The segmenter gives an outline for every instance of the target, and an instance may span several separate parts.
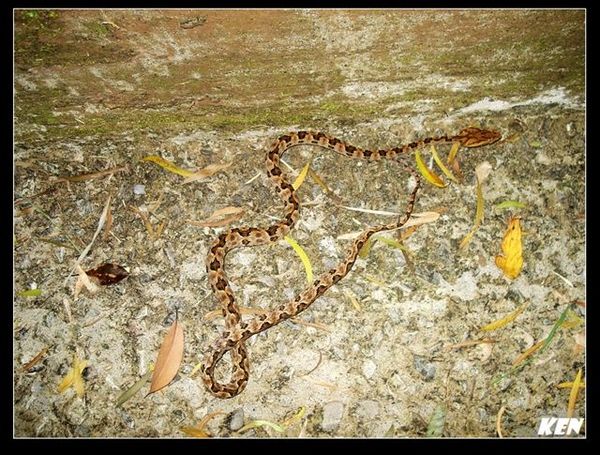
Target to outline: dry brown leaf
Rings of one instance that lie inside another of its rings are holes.
[[[207,218],[205,220],[197,221],[190,220],[189,223],[197,226],[204,227],[218,227],[222,226],[227,225],[242,218],[245,212],[243,208],[230,206],[215,211]]]
[[[24,365],[22,366],[21,371],[26,372],[29,370],[39,362],[45,355],[48,351],[50,347],[45,347],[28,362]]]
[[[171,382],[178,372],[183,357],[184,337],[183,329],[180,323],[176,320],[167,333],[160,348],[152,378],[149,394],[153,393],[165,387]]]
[[[181,430],[184,433],[190,436],[201,438],[207,438],[212,436],[205,428],[205,427],[209,420],[218,415],[222,415],[227,413],[221,411],[217,411],[208,414],[204,417],[201,420],[196,426],[192,427],[182,427]]]
[[[77,264],[78,276],[77,280],[75,284],[74,293],[74,299],[77,299],[83,288],[87,289],[88,292],[93,295],[97,293],[100,290],[99,285],[92,281],[85,271],[83,270],[79,264]]]
[[[92,278],[98,284],[104,286],[112,285],[118,283],[129,275],[128,271],[123,267],[117,264],[109,263],[105,263],[90,270],[85,271],[85,274]]]
[[[106,222],[102,236],[102,240],[104,240],[105,241],[108,237],[112,228],[113,220],[112,212],[111,210],[110,203],[109,203],[106,220]]]
[[[503,438],[502,425],[502,417],[507,407],[503,406],[502,406],[499,411],[497,415],[496,422],[496,428],[499,438]]]
[[[65,176],[59,177],[53,181],[55,183],[67,181],[72,182],[79,182],[114,174],[114,173],[124,171],[128,169],[127,166],[118,166],[106,170],[90,173],[73,176]]]
[[[197,171],[192,175],[186,178],[183,182],[185,184],[204,179],[217,173],[218,172],[228,168],[232,165],[232,162],[228,163],[220,164],[212,164],[202,169]]]

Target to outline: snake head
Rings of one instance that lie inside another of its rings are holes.
[[[497,142],[501,137],[501,133],[494,130],[485,130],[474,127],[469,127],[464,129],[457,135],[451,139],[458,142],[465,147],[472,148],[491,144]]]

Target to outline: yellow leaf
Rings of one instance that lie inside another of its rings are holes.
[[[506,200],[496,205],[495,208],[499,209],[514,208],[522,208],[526,207],[526,204],[515,200]]]
[[[204,428],[210,419],[211,420],[214,416],[225,414],[225,412],[221,411],[217,411],[208,414],[204,417],[201,420],[195,427],[182,427],[181,430],[184,433],[194,437],[202,438],[206,438],[211,437],[211,434],[207,431]]]
[[[451,166],[455,159],[460,146],[460,142],[454,142],[448,156],[447,163]]]
[[[535,344],[529,348],[521,354],[513,361],[512,366],[515,366],[519,364],[541,348],[542,348],[546,341],[546,339],[544,339]]]
[[[176,320],[167,333],[160,348],[152,378],[149,394],[157,391],[168,385],[176,375],[179,369],[183,357],[184,337],[182,326]]]
[[[520,307],[506,316],[483,327],[479,330],[486,331],[491,331],[496,330],[508,324],[516,319],[525,309],[530,303],[525,303]]]
[[[522,250],[522,234],[519,217],[514,217],[509,220],[508,227],[501,245],[503,255],[496,256],[495,261],[496,265],[501,269],[508,278],[514,279],[520,274],[523,265]]]
[[[62,380],[59,385],[58,388],[59,393],[62,393],[72,385],[78,397],[82,397],[85,393],[84,386],[84,382],[82,376],[83,370],[87,367],[88,363],[86,360],[79,360],[78,356],[75,355],[72,367],[67,374]]]
[[[570,393],[567,411],[567,418],[571,418],[574,413],[576,402],[579,392],[581,380],[582,373],[582,369],[580,368],[573,383],[573,386]]]
[[[557,388],[572,388],[574,385],[574,381],[569,381],[567,382],[563,382],[557,385]],[[585,386],[586,386],[584,381],[581,381],[579,385],[580,388],[585,388]]]
[[[159,156],[153,155],[145,157],[141,161],[147,161],[152,162],[158,165],[167,171],[180,175],[184,177],[189,177],[195,174],[193,171],[182,169],[178,167],[173,163]]]
[[[434,146],[432,144],[431,148],[431,152],[434,160],[438,166],[447,177],[451,180],[457,183],[458,183],[458,181],[453,174],[444,164],[440,158]]]
[[[297,413],[292,416],[284,421],[281,425],[285,427],[287,427],[294,423],[297,420],[301,419],[304,415],[305,411],[305,407],[303,405],[297,412]]]
[[[284,432],[285,428],[278,424],[265,420],[254,420],[245,425],[237,431],[242,432],[247,431],[247,430],[263,426],[269,427],[278,432]]]
[[[426,180],[435,186],[442,188],[446,186],[440,177],[432,172],[432,170],[427,167],[423,161],[419,150],[416,150],[415,156],[417,167]]]
[[[19,291],[18,294],[19,296],[26,297],[36,297],[41,295],[42,294],[42,290],[37,288],[35,289],[31,289],[23,291]]]
[[[298,176],[295,180],[292,185],[294,189],[295,190],[296,190],[302,185],[305,180],[309,170],[310,166],[310,162],[304,166],[304,167]]]
[[[313,282],[313,277],[312,266],[310,261],[307,255],[304,250],[295,240],[288,236],[283,237],[294,250],[300,258],[305,268],[307,280],[309,284]]]
[[[481,224],[483,220],[484,214],[484,201],[482,189],[482,184],[478,177],[476,180],[476,194],[477,198],[476,207],[476,211],[474,225],[470,232],[464,237],[459,246],[459,249],[462,249],[467,246],[470,242],[473,236]]]

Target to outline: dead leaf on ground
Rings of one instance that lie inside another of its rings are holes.
[[[166,335],[159,351],[158,356],[152,378],[149,394],[153,393],[163,388],[169,384],[177,374],[183,358],[184,334],[182,326],[176,319]]]
[[[21,371],[26,372],[28,371],[34,366],[41,361],[41,360],[49,350],[49,347],[45,347],[29,361],[24,365],[22,366]]]
[[[128,271],[123,267],[117,264],[109,263],[105,263],[97,267],[89,270],[85,272],[88,276],[92,277],[96,280],[97,284],[104,286],[112,285],[118,283],[129,275]]]
[[[199,221],[190,220],[189,223],[196,226],[205,227],[218,227],[222,226],[227,225],[242,218],[245,212],[243,208],[239,207],[229,206],[215,211],[207,218],[203,220]]]
[[[501,244],[502,254],[496,256],[495,261],[496,265],[503,271],[504,275],[511,279],[515,279],[520,273],[523,267],[522,246],[522,234],[520,221],[520,217],[514,216],[509,221],[508,226]]]
[[[228,163],[220,164],[211,164],[202,169],[198,170],[184,180],[182,184],[187,184],[192,182],[201,180],[211,176],[225,169],[229,168],[232,164],[232,162]]]
[[[83,370],[88,366],[88,361],[84,360],[80,360],[77,355],[75,355],[72,367],[67,374],[63,379],[59,385],[58,388],[59,393],[63,393],[67,389],[72,386],[74,389],[78,397],[82,397],[85,392],[84,385],[84,381],[82,376]]]
[[[79,295],[84,288],[92,295],[96,294],[99,290],[98,284],[95,283],[81,267],[78,263],[77,265],[78,277],[74,289],[74,298],[77,299]]]
[[[208,414],[200,420],[200,421],[196,426],[192,427],[182,427],[181,430],[184,433],[190,436],[201,438],[207,438],[212,437],[211,433],[204,429],[209,421],[213,418],[218,415],[223,415],[227,413],[221,411],[217,411]]]

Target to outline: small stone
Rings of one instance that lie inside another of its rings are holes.
[[[142,195],[145,194],[145,185],[141,184],[136,184],[135,186],[134,184],[133,190],[134,194],[138,195]]]
[[[431,381],[435,377],[436,369],[435,365],[427,360],[425,357],[414,355],[414,360],[413,365],[417,372],[422,376],[425,381]]]
[[[364,400],[358,403],[357,414],[365,420],[371,420],[375,418],[379,413],[379,404],[377,401],[369,400]]]
[[[243,427],[244,421],[244,413],[243,408],[238,408],[231,413],[231,416],[229,422],[229,429],[232,431],[236,431]]]
[[[344,409],[344,404],[339,401],[334,401],[328,403],[324,405],[323,412],[323,418],[321,426],[324,431],[330,431],[334,430],[338,427],[343,415]]]
[[[377,368],[376,364],[371,360],[369,359],[363,363],[362,370],[363,375],[368,379],[370,379],[374,374]]]

